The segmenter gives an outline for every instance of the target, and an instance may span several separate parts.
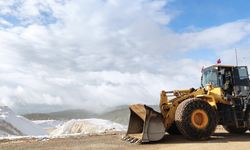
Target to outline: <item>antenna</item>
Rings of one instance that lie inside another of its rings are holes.
[[[235,47],[235,54],[236,62],[236,66],[238,66],[238,58],[237,49]]]

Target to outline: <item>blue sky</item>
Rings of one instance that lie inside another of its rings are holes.
[[[172,0],[167,4],[166,11],[171,12],[176,15],[171,21],[168,27],[177,32],[184,32],[185,30],[196,29],[198,30],[218,25],[224,24],[224,23],[242,19],[250,19],[250,10],[249,12],[250,1],[246,0],[236,0],[238,1],[232,0]],[[55,21],[48,12],[42,10],[40,15],[48,18],[43,20],[48,23]],[[17,19],[11,15],[0,15],[0,17],[6,19],[12,23],[18,25]],[[13,8],[17,8],[17,6],[21,2],[14,2]]]
[[[175,0],[170,3],[166,9],[171,11],[176,15],[171,21],[168,26],[172,30],[176,32],[180,32],[180,33],[188,31],[199,31],[207,28],[212,27],[239,20],[250,19],[250,10],[249,12],[250,1],[244,0],[200,0]],[[193,50],[185,54],[185,56],[190,58],[195,59],[199,58],[206,59],[212,62],[217,60],[220,56],[216,55],[216,49],[210,49],[202,48],[198,50]],[[238,47],[232,47],[233,49]]]
[[[175,15],[167,26],[172,30],[176,32],[195,31],[204,29],[215,26],[221,25],[225,23],[243,19],[250,19],[250,10],[249,12],[250,1],[246,0],[236,0],[238,1],[232,0],[171,0],[166,7],[166,12],[170,12]],[[46,24],[55,23],[56,20],[48,10],[45,11],[39,10],[41,15],[40,15],[42,23]],[[22,20],[21,20],[12,14],[7,15],[0,15],[0,17],[7,20],[15,25],[21,25]],[[17,8],[20,2],[16,1],[12,7],[13,8]],[[1,23],[0,26],[4,26]]]
[[[177,16],[172,20],[170,24],[170,28],[178,32],[181,32],[191,28],[200,29],[208,28],[209,27],[219,25],[237,20],[244,19],[249,19],[250,17],[250,10],[249,12],[250,1],[246,0],[175,0],[174,2],[170,3],[170,5],[167,9],[173,10],[177,12]]]
[[[200,86],[200,71],[202,67],[214,64],[219,57],[223,64],[235,64],[234,48],[238,49],[240,64],[250,66],[250,17],[248,9],[250,1],[214,0],[102,0],[66,0],[62,1],[54,0],[0,0],[0,105],[6,105],[16,110],[20,110],[25,106],[36,106],[35,108],[82,108],[101,111],[109,107],[134,103],[158,104],[160,90],[166,90],[183,89]]]

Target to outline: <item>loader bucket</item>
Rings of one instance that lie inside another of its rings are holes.
[[[156,141],[160,140],[164,137],[165,133],[165,128],[163,123],[163,119],[161,114],[155,111],[151,108],[145,105],[139,104],[135,104],[137,105],[132,105],[129,107],[130,111],[130,118],[127,132],[125,137],[122,139],[132,143],[144,143],[152,141]]]

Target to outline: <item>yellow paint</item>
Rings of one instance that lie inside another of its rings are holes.
[[[214,87],[210,84],[211,85],[207,85],[203,88],[198,89],[194,91],[189,90],[176,90],[171,92],[163,91],[161,92],[160,107],[161,112],[164,118],[164,122],[166,130],[171,126],[175,119],[175,112],[179,104],[184,101],[191,98],[198,98],[207,101],[209,105],[210,105],[216,109],[217,109],[217,103],[229,104],[229,102],[228,101],[224,99],[224,94],[222,89],[220,88]],[[171,99],[169,99],[168,94],[170,94],[175,97]]]

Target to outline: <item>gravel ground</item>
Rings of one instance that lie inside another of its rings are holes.
[[[166,135],[164,139],[160,141],[155,143],[143,144],[140,145],[136,144],[132,144],[121,141],[122,134],[118,133],[110,135],[106,135],[90,136],[86,137],[82,136],[52,139],[30,139],[8,140],[0,140],[0,150],[94,150],[98,149],[107,150],[114,150],[118,149],[121,150],[132,150],[130,149],[147,150],[151,149],[158,150],[156,149],[162,150],[166,149],[167,150],[223,150],[221,149],[230,150],[248,150],[250,146],[250,133],[239,135],[235,135],[229,134],[224,131],[219,130],[212,136],[210,140],[204,141],[191,141],[187,140],[182,136],[174,136]]]

